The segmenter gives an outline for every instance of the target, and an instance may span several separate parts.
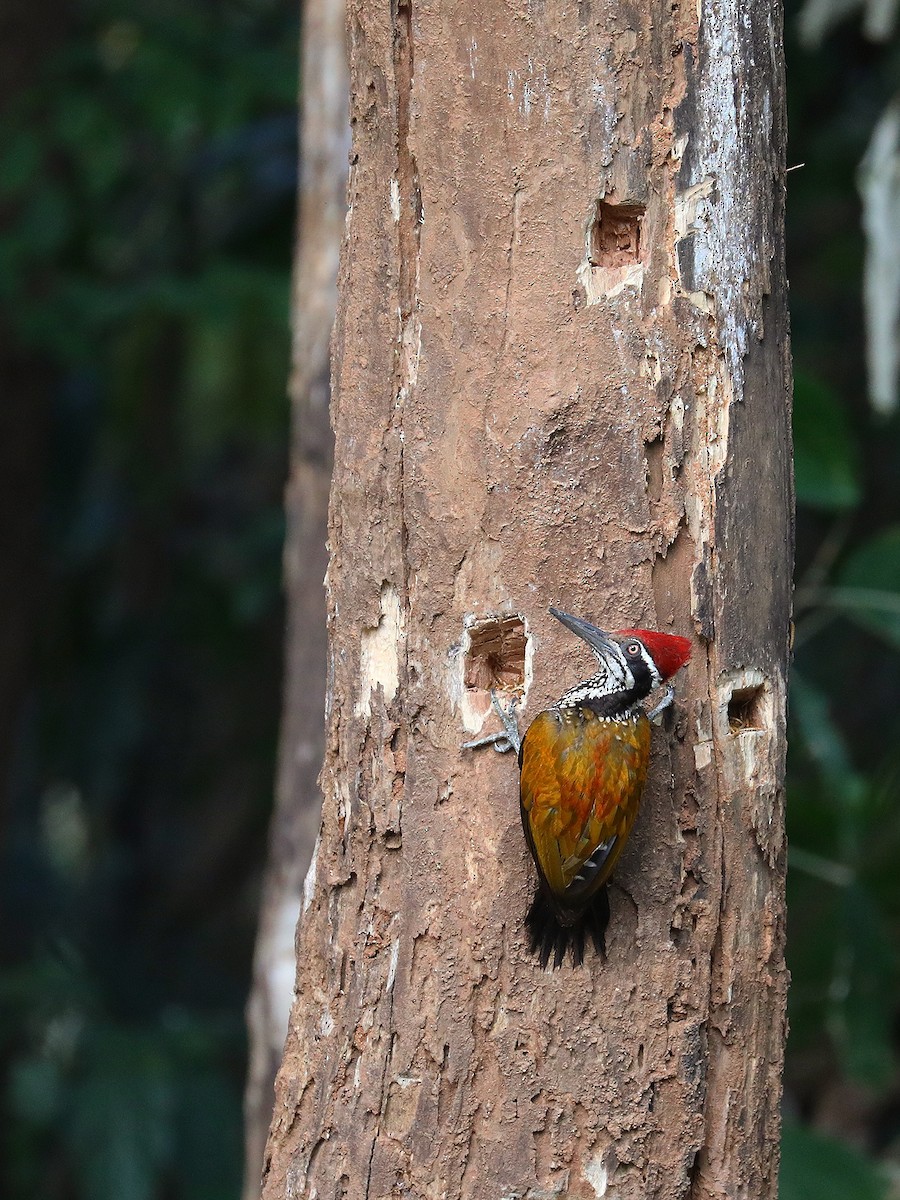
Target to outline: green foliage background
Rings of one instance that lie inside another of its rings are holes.
[[[788,956],[791,973],[781,1200],[857,1200],[900,1194],[900,1077],[898,1073],[900,905],[900,468],[900,419],[874,416],[867,392],[861,288],[864,248],[858,187],[859,167],[876,123],[900,86],[900,41],[867,42],[852,4],[822,45],[813,49],[798,43],[800,3],[787,4],[790,164],[804,164],[788,174],[788,252],[795,375],[794,433],[798,524],[795,611],[795,660],[791,679],[788,774]]]
[[[39,579],[33,619],[33,675],[20,699],[0,887],[6,920],[0,933],[0,1056],[3,1062],[0,1186],[4,1196],[53,1200],[224,1200],[239,1193],[245,1000],[279,717],[282,611],[280,595],[281,491],[286,469],[289,270],[296,170],[295,121],[297,12],[282,0],[80,0],[59,49],[47,55],[37,82],[4,114],[0,131],[0,287],[7,330],[46,383],[39,425]],[[798,581],[789,774],[791,1015],[782,1200],[869,1199],[896,1189],[900,1158],[900,941],[900,470],[900,421],[874,418],[866,394],[860,285],[863,245],[855,176],[874,124],[900,84],[900,44],[865,42],[851,14],[815,52],[797,45],[794,0],[788,10],[791,161],[806,164],[789,175],[789,257],[796,380]]]
[[[0,286],[7,329],[47,381],[41,424],[40,569],[31,679],[21,701],[0,891],[4,913],[0,978],[0,1053],[6,1067],[0,1135],[0,1194],[50,1200],[226,1200],[239,1194],[242,1150],[243,1020],[278,729],[283,625],[280,568],[288,432],[289,288],[297,168],[296,121],[298,6],[273,0],[196,3],[179,0],[81,0],[57,49],[45,57],[36,83],[2,115],[0,203],[9,223],[0,242]]]

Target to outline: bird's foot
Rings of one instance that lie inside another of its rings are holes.
[[[649,720],[658,724],[661,723],[658,719],[665,710],[672,705],[675,693],[675,688],[671,685],[667,685],[664,696],[660,701],[648,714]]]
[[[498,753],[505,753],[513,749],[517,755],[521,744],[521,739],[515,714],[517,705],[516,698],[512,699],[508,708],[504,708],[498,698],[496,691],[492,690],[491,695],[492,706],[498,715],[503,725],[502,731],[463,744],[462,749],[474,749],[491,744]]]

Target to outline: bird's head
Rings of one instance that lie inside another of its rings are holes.
[[[675,674],[689,660],[691,649],[690,639],[681,636],[640,629],[630,629],[608,632],[584,620],[551,607],[551,614],[590,646],[598,660],[599,668],[595,675],[566,692],[559,702],[561,706],[594,705],[609,697],[615,697],[619,708],[628,708],[647,696],[655,688]]]

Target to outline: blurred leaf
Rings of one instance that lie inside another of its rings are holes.
[[[11,1066],[9,1084],[9,1104],[13,1116],[31,1124],[41,1126],[48,1125],[55,1119],[59,1106],[61,1087],[60,1074],[57,1065],[44,1057],[35,1057],[17,1061]]]
[[[64,245],[70,229],[71,210],[69,198],[62,188],[46,181],[41,187],[33,192],[29,201],[20,214],[17,232],[17,239],[28,245],[31,255],[38,259],[53,254]]]
[[[842,734],[832,718],[830,700],[823,692],[811,685],[796,669],[792,674],[790,696],[791,711],[806,748],[820,774],[822,790],[844,811],[858,810],[862,804],[866,790],[866,781],[854,768]]]
[[[844,611],[858,623],[900,648],[900,524],[888,528],[863,544],[849,556],[839,574],[839,587],[828,591],[829,602]]]
[[[874,41],[882,41],[891,37],[896,21],[897,0],[805,0],[798,20],[800,36],[809,48],[817,48],[831,31],[851,14],[862,12],[862,27],[866,35]]]
[[[856,886],[847,889],[843,898],[842,913],[844,925],[843,974],[840,989],[832,988],[834,1005],[831,1025],[848,1075],[874,1089],[884,1089],[891,1081],[895,1066],[892,1031],[896,989],[896,954],[876,900],[866,888]]]
[[[5,121],[0,133],[4,150],[0,156],[0,196],[9,197],[18,193],[37,178],[43,161],[44,153],[44,142],[34,129],[9,128]]]
[[[227,1200],[238,1195],[243,1146],[241,1103],[237,1089],[231,1081],[217,1073],[193,1069],[180,1082],[176,1153],[177,1168],[184,1183],[185,1193],[193,1200]]]
[[[119,1030],[102,1032],[95,1038],[87,1074],[73,1090],[72,1109],[65,1133],[78,1167],[82,1195],[93,1200],[151,1200],[159,1191],[159,1175],[172,1158],[174,1134],[172,1121],[174,1100],[172,1082],[166,1062],[144,1034]]]
[[[41,953],[16,968],[7,968],[0,975],[0,1037],[9,1037],[14,1030],[20,1034],[24,1031],[34,1042],[46,1044],[49,1030],[55,1025],[81,1026],[81,1014],[93,1012],[96,1005],[95,984],[87,976],[83,965],[71,947],[61,942],[55,954]],[[77,1041],[79,1029],[75,1027],[73,1036],[66,1038],[70,1042]],[[16,1019],[24,1014],[24,1025],[15,1026]]]
[[[793,425],[796,496],[798,503],[829,510],[851,509],[859,502],[860,493],[857,444],[845,411],[835,392],[811,375],[798,371],[795,378]]]
[[[75,0],[59,44],[0,132],[0,191],[7,221],[0,237],[0,298],[16,335],[47,376],[45,489],[35,523],[43,576],[36,642],[0,877],[3,905],[17,916],[1,934],[12,965],[0,967],[0,1051],[10,1065],[0,1137],[0,1194],[46,1200],[222,1200],[239,1195],[244,1031],[241,1016],[250,968],[254,914],[248,902],[264,847],[279,710],[282,496],[288,446],[289,296],[296,181],[297,8],[271,0],[205,5],[176,0]],[[51,850],[71,850],[70,811],[53,809],[53,842],[39,802],[59,788],[77,791],[91,845],[77,872],[53,870]],[[211,812],[235,812],[234,828],[211,837]]]
[[[61,146],[66,150],[69,160],[77,170],[80,184],[92,200],[103,200],[122,175],[126,158],[126,140],[127,130],[121,114],[111,109],[103,96],[92,90],[68,94],[59,108],[56,120],[56,132]]]
[[[887,1183],[873,1162],[858,1152],[835,1139],[809,1130],[785,1120],[782,1136],[779,1200],[883,1200],[887,1195]]]
[[[841,918],[841,892],[837,887],[824,885],[821,879],[801,871],[795,865],[793,843],[790,850],[787,886],[792,935],[788,945],[789,964],[793,983],[788,994],[791,1053],[797,1055],[810,1048],[821,1058],[826,1044],[824,1034],[830,1010],[830,991],[834,976],[837,948],[836,943],[844,928]],[[788,805],[795,803],[795,792],[791,791]]]

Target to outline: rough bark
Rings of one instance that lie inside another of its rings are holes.
[[[346,210],[347,162],[349,145],[348,86],[344,0],[305,0],[303,16],[302,112],[300,138],[302,157],[293,305],[293,368],[290,386],[293,436],[290,476],[286,493],[287,526],[285,564],[288,622],[286,641],[284,710],[269,853],[262,896],[252,991],[248,1007],[249,1065],[245,1104],[246,1138],[244,1200],[258,1198],[265,1141],[272,1113],[275,1076],[281,1059],[294,987],[295,967],[294,938],[304,881],[322,811],[318,775],[323,760],[326,647],[324,576],[327,564],[326,532],[333,445],[329,419],[329,346],[337,299],[338,258]]]
[[[332,374],[337,465],[330,508],[328,732],[321,841],[310,872],[298,937],[298,980],[267,1153],[265,1197],[363,1197],[772,1197],[776,1190],[785,998],[783,772],[792,541],[788,355],[783,258],[784,122],[780,9],[761,0],[703,0],[698,4],[492,0],[478,10],[446,0],[350,0],[353,161]],[[608,959],[544,974],[525,951],[522,921],[534,882],[518,819],[517,774],[512,757],[460,751],[460,741],[491,724],[489,678],[521,691],[523,724],[591,668],[582,649],[546,613],[550,602],[612,627],[636,624],[694,634],[695,648],[669,730],[655,732],[651,773],[635,832],[614,877]]]

